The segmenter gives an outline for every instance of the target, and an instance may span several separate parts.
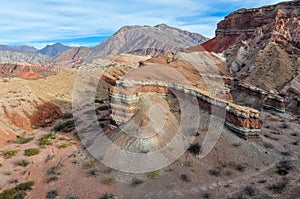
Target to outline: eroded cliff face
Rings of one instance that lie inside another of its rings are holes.
[[[278,37],[290,43],[294,46],[300,48],[300,1],[291,1],[289,2],[283,2],[275,5],[269,6],[265,6],[260,8],[246,9],[241,9],[225,17],[225,19],[218,23],[216,32],[216,36],[212,39],[204,43],[197,47],[189,48],[193,51],[201,49],[201,47],[209,51],[218,52],[222,52],[230,46],[238,43],[243,40],[247,40],[255,37],[259,34],[263,34],[266,38],[271,38],[275,34],[279,35]]]

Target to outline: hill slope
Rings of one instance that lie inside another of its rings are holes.
[[[38,51],[37,49],[31,46],[24,45],[18,46],[14,46],[0,45],[0,50],[15,52],[21,52],[34,53]]]

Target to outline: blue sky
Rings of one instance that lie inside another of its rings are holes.
[[[85,45],[91,47],[96,45],[102,40],[111,35],[124,25],[149,25],[153,26],[161,23],[165,23],[172,26],[201,34],[208,37],[213,37],[217,22],[224,18],[228,14],[233,11],[242,8],[249,8],[281,2],[277,0],[220,0],[216,1],[208,0],[125,0],[112,0],[108,1],[98,0],[38,0],[34,1],[18,0],[10,0],[1,2],[0,23],[0,44],[11,45],[20,45],[25,44],[41,48],[46,45],[58,42],[73,46]]]

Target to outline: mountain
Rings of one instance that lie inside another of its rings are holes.
[[[115,55],[123,53],[129,53],[145,55],[150,55],[154,57],[163,54],[166,50],[177,51],[182,51],[185,47],[196,45],[202,43],[208,39],[199,34],[186,31],[171,27],[164,24],[160,24],[154,27],[146,26],[125,26],[123,27],[113,35],[95,47],[94,47],[90,57],[104,57],[108,55]]]
[[[71,47],[64,45],[60,43],[58,43],[51,45],[47,45],[47,46],[40,50],[38,50],[38,53],[46,55],[53,57],[57,56],[62,53],[71,48]]]
[[[0,50],[15,52],[21,52],[34,53],[38,51],[39,50],[31,46],[24,45],[18,46],[14,46],[0,45]]]
[[[40,62],[50,61],[52,59],[49,56],[36,53],[26,53],[18,52],[4,51],[0,50],[0,63],[4,63],[19,62],[29,63]]]

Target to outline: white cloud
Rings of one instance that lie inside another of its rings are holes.
[[[224,9],[220,7],[220,3],[227,6],[226,10],[232,11],[234,9],[244,7],[253,7],[280,2],[272,0],[247,0],[243,1],[237,0],[221,0],[217,2],[209,0],[197,1],[199,0],[146,0],[142,1],[136,0],[126,0],[128,1],[116,0],[107,1],[101,0],[43,0],[35,1],[9,0],[1,3],[0,22],[0,43],[5,44],[17,44],[30,43],[39,46],[44,43],[39,41],[50,41],[70,38],[87,37],[95,35],[112,35],[116,30],[125,25],[155,25],[160,23],[164,23],[195,32],[201,33],[207,36],[213,36],[216,23],[225,16],[214,16],[215,12],[219,12]],[[188,20],[181,20],[181,18],[188,18]]]

